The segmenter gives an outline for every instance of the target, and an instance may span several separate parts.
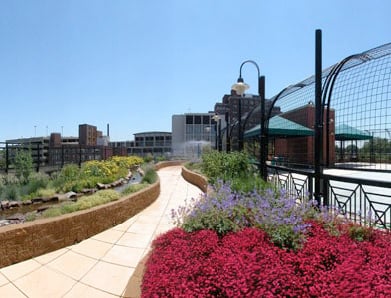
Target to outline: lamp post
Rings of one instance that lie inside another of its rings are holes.
[[[221,142],[221,119],[220,115],[216,114],[211,118],[214,120],[215,124],[215,149],[219,151],[223,150],[222,149]]]
[[[242,77],[242,68],[245,64],[249,63],[255,66],[257,70],[258,80],[258,94],[260,98],[261,115],[260,124],[260,176],[266,181],[267,177],[266,158],[267,154],[266,150],[267,146],[267,141],[265,129],[265,77],[260,75],[260,71],[258,66],[256,62],[252,60],[246,60],[241,64],[239,73],[239,77],[236,83],[232,87],[238,94],[242,96],[245,90],[249,89],[249,85],[245,83]],[[243,149],[243,136],[241,132],[241,106],[239,101],[239,137],[239,150]]]

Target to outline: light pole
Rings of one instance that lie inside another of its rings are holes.
[[[266,181],[267,177],[266,158],[267,154],[266,150],[267,146],[267,141],[265,129],[265,77],[260,75],[260,71],[258,66],[256,62],[252,60],[246,60],[241,64],[239,73],[239,77],[236,83],[232,87],[233,91],[234,90],[241,96],[243,95],[245,90],[249,89],[249,85],[245,83],[242,77],[242,68],[245,64],[249,63],[255,66],[257,70],[258,80],[258,94],[260,98],[261,113],[260,126],[260,176]],[[239,150],[243,150],[243,137],[241,131],[241,106],[239,101],[239,146]]]
[[[220,115],[216,114],[211,118],[214,120],[215,124],[215,149],[219,151],[223,150],[222,149],[221,142],[221,119]]]

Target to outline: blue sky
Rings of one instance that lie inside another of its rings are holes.
[[[364,51],[391,41],[391,0],[364,0],[295,1],[271,0],[236,1],[226,0],[147,0],[143,1],[129,0],[0,0],[0,96],[1,112],[0,141],[22,137],[42,136],[49,132],[62,132],[66,136],[77,136],[79,124],[88,123],[105,132],[109,122],[111,141],[132,140],[134,133],[149,131],[171,131],[171,118],[173,114],[211,111],[237,79],[240,65],[246,59],[255,60],[266,77],[266,97],[270,98],[288,85],[296,83],[314,74],[315,29],[321,29],[323,38],[323,69],[352,54]],[[243,68],[243,79],[251,85],[250,93],[257,93],[257,70],[250,64]]]

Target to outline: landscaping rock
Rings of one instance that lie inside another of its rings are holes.
[[[40,213],[50,208],[50,206],[42,206],[38,208],[37,208],[36,212]]]
[[[83,194],[92,194],[96,192],[96,189],[94,188],[90,188],[92,189],[84,189],[80,192]]]
[[[108,186],[102,183],[97,183],[97,188],[101,190],[103,189],[107,189],[108,187]]]
[[[12,215],[6,218],[6,220],[11,221],[16,221],[21,222],[19,221],[24,221],[25,217],[23,214],[18,213],[13,215]]]
[[[43,202],[43,198],[39,197],[35,198],[32,199],[32,204],[41,203]]]
[[[52,196],[54,197],[43,198],[43,201],[44,203],[49,202],[58,202],[59,200],[58,196]]]
[[[22,202],[16,201],[11,201],[10,203],[9,201],[9,206],[10,210],[12,208],[16,208],[20,207],[21,203]]]
[[[31,205],[32,203],[32,201],[30,200],[26,200],[22,202],[22,205]]]
[[[10,221],[6,220],[0,220],[0,227],[5,226],[10,224]]]
[[[9,201],[7,200],[3,200],[5,201],[1,201],[1,209],[8,209],[9,207]]]

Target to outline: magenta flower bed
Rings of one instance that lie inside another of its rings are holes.
[[[332,236],[318,223],[312,222],[306,233],[307,238],[302,248],[296,251],[281,249],[270,242],[266,233],[257,228],[246,228],[238,232],[232,232],[220,237],[213,230],[204,230],[188,233],[178,227],[159,237],[154,241],[152,254],[147,262],[142,285],[142,297],[391,297],[391,233],[374,230],[369,240],[360,242],[353,240],[344,232],[339,236]]]

